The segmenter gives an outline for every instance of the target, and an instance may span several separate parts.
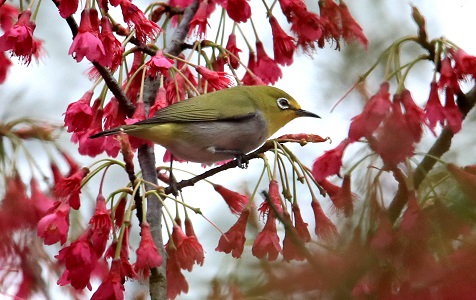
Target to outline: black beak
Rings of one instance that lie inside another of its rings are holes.
[[[296,109],[295,112],[296,110],[296,115],[299,117],[307,117],[320,118],[320,116],[318,116],[318,115],[308,111],[301,109]]]

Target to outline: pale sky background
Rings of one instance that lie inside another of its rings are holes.
[[[23,116],[54,120],[61,124],[63,119],[62,114],[69,103],[80,98],[92,85],[83,74],[89,65],[85,62],[77,64],[67,53],[71,40],[71,35],[65,23],[54,10],[52,2],[44,1],[36,31],[38,37],[44,40],[46,52],[39,64],[33,62],[30,67],[19,66],[13,67],[7,81],[0,88],[1,101],[0,120],[9,120]],[[357,95],[352,95],[331,114],[330,108],[353,84],[353,80],[335,82],[335,77],[325,75],[332,71],[333,61],[340,60],[340,53],[331,49],[319,50],[312,60],[307,56],[299,56],[291,67],[283,68],[284,76],[276,85],[295,97],[303,108],[319,114],[323,119],[298,119],[289,124],[277,134],[301,132],[312,133],[331,137],[334,143],[330,144],[309,145],[304,148],[296,146],[296,153],[308,166],[324,151],[333,147],[346,136],[350,118],[358,112],[359,103]],[[388,10],[389,18],[376,19],[369,0],[357,1],[348,0],[347,3],[354,16],[363,28],[365,33],[374,32],[385,34],[386,24],[408,28],[404,34],[413,35],[417,30],[411,18],[410,2],[418,7],[426,18],[429,37],[433,38],[443,35],[469,53],[476,56],[476,42],[474,30],[476,26],[476,0],[467,0],[397,1],[393,0],[383,1]],[[192,273],[184,272],[189,281],[191,292],[178,299],[195,299],[203,297],[208,294],[207,281],[216,274],[225,275],[229,270],[222,267],[231,261],[231,256],[214,252],[220,234],[201,218],[194,218],[195,230],[206,251],[204,267],[195,267]],[[209,185],[202,183],[185,191],[185,197],[189,204],[201,207],[202,211],[225,231],[235,222],[235,218]],[[261,169],[261,162],[253,161],[247,170],[229,170],[219,177],[212,177],[211,180],[238,191],[246,182],[251,189]],[[425,87],[414,86],[409,82],[409,87],[417,101],[423,102],[428,95]],[[364,58],[359,70],[350,70],[357,75],[354,80],[372,64],[377,57],[369,57],[363,52]],[[198,173],[203,169],[197,164],[184,164],[179,166]],[[62,140],[69,151],[74,153],[78,147],[69,143],[69,137],[65,136]],[[319,87],[336,85],[344,89],[331,91]],[[157,160],[161,161],[163,151],[156,146]],[[86,165],[92,161],[88,158],[78,157],[82,164]],[[312,216],[306,213],[306,217],[312,229]],[[89,193],[94,196],[97,190],[92,186]],[[258,0],[251,0],[252,7],[257,4]],[[465,143],[456,137],[455,142]],[[255,19],[265,15],[255,14]],[[374,46],[371,38],[369,48]],[[244,252],[251,252],[250,246]],[[432,75],[422,74],[425,78]],[[463,162],[464,158],[456,157]],[[386,46],[392,41],[388,40]]]

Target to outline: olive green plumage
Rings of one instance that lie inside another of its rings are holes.
[[[292,120],[300,116],[319,117],[314,114],[301,109],[298,103],[287,93],[277,88],[268,86],[239,86],[202,95],[170,105],[156,112],[155,117],[129,125],[125,125],[102,132],[92,136],[92,138],[119,133],[121,130],[132,136],[146,139],[163,146],[171,151],[173,155],[181,159],[204,163],[212,163],[232,158],[248,153],[262,145],[272,134]]]

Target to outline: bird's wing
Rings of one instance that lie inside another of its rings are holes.
[[[248,93],[244,90],[241,91],[236,88],[232,88],[216,92],[202,95],[186,100],[170,105],[156,112],[154,117],[141,121],[135,124],[156,124],[173,122],[178,123],[190,122],[223,121],[237,121],[251,118],[256,115],[256,111]],[[225,99],[228,99],[227,103],[223,103]]]

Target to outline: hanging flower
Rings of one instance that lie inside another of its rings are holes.
[[[235,192],[215,183],[213,186],[215,190],[216,191],[220,194],[225,201],[228,206],[233,214],[240,215],[246,207],[249,201],[248,197],[239,193]]]
[[[362,112],[362,113],[352,118],[352,121],[350,125],[348,136],[351,141],[356,141],[363,137],[371,137],[388,114],[391,108],[391,104],[389,90],[389,83],[387,82],[382,83],[378,92],[369,99]]]
[[[136,252],[137,256],[137,260],[134,266],[135,271],[144,278],[150,277],[150,269],[162,265],[162,259],[154,242],[150,230],[150,225],[146,222],[141,223],[141,239],[140,244]]]
[[[243,51],[237,47],[236,42],[236,35],[233,33],[229,35],[228,41],[226,47],[227,50],[235,56],[228,55],[230,65],[233,69],[237,69],[240,66],[239,61],[239,53]]]
[[[35,23],[31,21],[31,11],[28,9],[22,12],[16,24],[5,30],[4,34],[0,38],[0,52],[6,51],[10,50],[13,54],[22,59],[23,62],[28,65],[31,61],[32,56],[38,57],[40,52],[41,43],[33,37],[33,33],[36,27]]]
[[[277,63],[285,66],[293,64],[293,57],[296,46],[294,38],[286,34],[287,33],[283,30],[274,16],[270,16],[269,19],[271,26],[273,38],[273,43],[274,59]]]
[[[78,33],[74,38],[73,42],[69,50],[68,54],[73,55],[77,62],[81,62],[85,56],[89,61],[93,62],[97,62],[101,60],[106,54],[104,46],[99,38],[98,33],[98,28],[94,28],[93,24],[99,22],[96,20],[94,20],[94,14],[92,9],[85,9],[81,14],[81,19],[79,28]]]
[[[273,214],[269,214],[265,225],[262,231],[258,235],[255,240],[252,247],[252,254],[258,258],[263,258],[267,256],[269,261],[273,261],[277,259],[278,255],[282,252],[281,247],[279,243],[279,238],[277,234],[276,223],[276,219]]]
[[[266,84],[273,84],[282,77],[282,72],[278,64],[267,55],[262,42],[260,41],[256,41],[257,56],[256,65],[253,70],[256,75],[261,78],[262,81]]]
[[[240,258],[243,252],[244,248],[244,244],[246,240],[245,234],[247,222],[248,218],[249,218],[250,210],[246,208],[242,212],[236,223],[226,232],[220,237],[218,245],[215,250],[220,252],[231,253],[234,258]]]
[[[313,165],[312,172],[313,176],[318,182],[323,180],[329,176],[338,174],[342,165],[342,160],[343,154],[346,148],[351,142],[349,139],[344,139],[336,148],[327,151],[316,160]]]

